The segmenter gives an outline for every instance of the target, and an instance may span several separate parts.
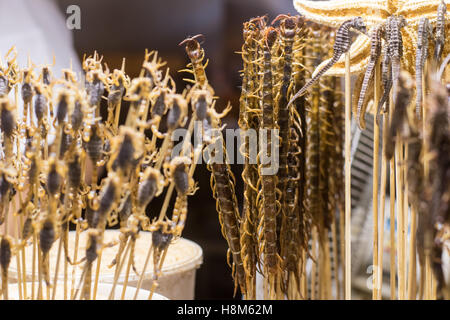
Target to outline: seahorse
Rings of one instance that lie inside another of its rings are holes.
[[[333,55],[329,62],[294,95],[291,99],[288,105],[291,105],[296,99],[304,94],[308,88],[312,85],[329,69],[338,61],[340,57],[350,49],[351,44],[350,27],[366,34],[366,27],[361,17],[357,17],[346,21],[341,25],[337,31],[335,41],[333,48]]]

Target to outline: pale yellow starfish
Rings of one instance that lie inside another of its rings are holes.
[[[408,25],[402,29],[403,45],[404,45],[402,63],[403,68],[413,74],[415,66],[415,57],[417,45],[417,26],[420,18],[424,17],[429,19],[431,25],[435,27],[438,6],[442,0],[342,0],[326,1],[294,0],[294,6],[299,13],[305,16],[308,20],[331,27],[337,27],[345,21],[353,18],[359,16],[363,18],[368,30],[369,35],[372,28],[379,24],[384,23],[389,16],[394,15],[401,15],[405,17]],[[350,51],[351,73],[359,73],[365,70],[370,57],[370,39],[365,35],[359,35],[352,45]],[[324,74],[339,76],[344,75],[345,71],[344,54],[337,63],[329,70]],[[449,38],[449,23],[446,26],[446,38],[443,56],[449,53],[450,49]],[[327,60],[315,69],[319,70],[329,61]],[[447,7],[450,2],[450,0],[445,0]]]

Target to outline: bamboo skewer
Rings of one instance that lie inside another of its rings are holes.
[[[377,295],[376,300],[381,300],[382,299],[381,295],[383,283],[383,264],[384,242],[384,229],[386,224],[385,221],[385,211],[387,176],[387,163],[386,158],[383,153],[385,149],[386,142],[386,138],[388,127],[388,123],[387,114],[382,115],[382,127],[383,125],[382,134],[383,135],[382,142],[381,167],[381,182],[380,189],[381,193],[380,198],[380,224],[381,226],[379,234],[378,245],[378,270],[380,271],[378,275]]]
[[[136,300],[144,278],[145,271],[147,268],[148,263],[150,259],[153,247],[153,244],[152,244],[149,251],[148,252],[144,263],[143,270],[140,275],[133,300]]]
[[[339,220],[340,250],[341,273],[342,275],[341,287],[342,289],[340,294],[341,294],[343,299],[345,299],[345,282],[346,284],[345,278],[346,274],[345,273],[345,225],[344,210],[340,204],[339,207]]]
[[[117,267],[115,272],[113,285],[108,299],[111,300],[114,298],[115,290],[117,283],[119,277],[125,261],[127,259],[123,259]],[[131,240],[128,240],[128,243],[123,256],[126,257],[131,247]]]
[[[310,284],[311,292],[311,300],[315,300],[316,298],[316,291],[317,275],[317,271],[319,259],[318,248],[318,239],[317,230],[315,226],[312,231],[312,251],[314,255],[314,259],[313,264],[311,270],[311,286]]]
[[[63,241],[61,237],[63,236],[61,236],[59,240],[58,250],[57,255],[57,260],[55,270],[55,272],[53,284],[53,290],[51,299],[54,300],[55,300],[56,296],[56,292],[58,279],[59,263],[61,255]]]
[[[115,112],[114,125],[115,129],[117,129],[119,125],[120,115],[122,99],[120,99],[117,106],[116,107]],[[122,62],[121,71],[124,72],[125,72],[125,58],[123,58]]]
[[[411,256],[407,255],[408,249],[408,235],[409,217],[408,194],[408,182],[407,178],[408,170],[407,165],[408,145],[406,141],[404,144],[403,165],[402,163],[403,169],[403,209],[404,213],[403,230],[404,234],[403,235],[403,250],[405,259],[403,268],[404,280],[404,293],[405,299],[408,299],[408,267],[411,263]]]
[[[335,290],[336,296],[335,294],[335,299],[339,300],[340,298],[340,284],[339,277],[338,256],[337,243],[336,222],[336,217],[334,214],[333,219],[333,221],[331,227],[332,236],[333,256],[334,254],[333,265],[334,272],[333,276],[335,281]]]
[[[18,251],[16,255],[17,271],[17,284],[19,296],[19,300],[22,300],[24,296],[23,297],[22,291],[22,287],[23,287],[21,271],[20,258],[19,252]]]
[[[373,221],[373,279],[372,299],[376,299],[378,295],[378,281],[379,273],[381,273],[378,256],[379,238],[378,240],[379,227],[378,223],[379,219],[378,212],[378,184],[379,162],[379,142],[380,130],[378,121],[374,121],[374,126],[373,163],[373,171],[372,178],[373,176],[372,195]],[[374,100],[373,105],[377,106],[380,99],[380,90],[381,92],[380,83],[380,65],[379,63],[375,66],[374,85]]]
[[[31,296],[33,300],[35,297],[35,282],[36,256],[37,250],[36,248],[37,244],[37,240],[36,233],[33,233],[33,244],[32,265],[32,270],[31,287],[32,285],[31,292],[32,293]]]
[[[395,177],[395,161],[394,156],[390,161],[390,183],[389,187],[390,191],[390,282],[391,296],[391,300],[395,300],[396,298],[396,253],[395,224],[396,224],[395,207],[396,192],[395,185],[396,182]],[[393,121],[392,120],[392,110],[388,110],[389,114],[389,122]],[[390,105],[392,109],[393,104],[392,93],[390,95]]]
[[[27,284],[26,278],[27,280],[26,268],[25,249],[25,243],[20,250],[21,251],[22,261],[22,276],[23,284],[22,282],[23,287],[24,297],[27,298],[27,287],[26,282]],[[23,226],[22,218],[22,214],[20,217],[20,225]],[[20,198],[20,192],[19,194],[19,200]],[[19,202],[22,203],[22,201]]]
[[[76,225],[75,238],[75,246],[74,251],[73,262],[76,262],[78,257],[78,248],[79,242],[80,228],[80,222],[78,221]],[[72,268],[72,273],[71,288],[71,292],[70,294],[71,298],[74,294],[75,288],[75,283],[76,265],[73,265]]]
[[[350,65],[350,55],[347,51],[345,55],[345,300],[351,300],[351,88]]]
[[[409,257],[409,261],[408,284],[408,300],[416,300],[416,269],[417,271],[416,264],[416,226],[417,214],[415,210],[414,206],[411,206],[411,217],[410,236]]]

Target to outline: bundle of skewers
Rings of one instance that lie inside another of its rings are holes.
[[[385,8],[376,4],[339,1],[321,2],[295,0],[294,4],[301,16],[280,15],[269,24],[267,17],[257,17],[244,23],[242,54],[243,64],[239,124],[243,131],[264,129],[275,132],[273,136],[265,138],[258,137],[258,143],[266,144],[265,150],[259,150],[255,161],[250,152],[250,135],[242,136],[242,151],[245,161],[242,174],[244,189],[242,213],[238,208],[232,183],[224,184],[219,174],[214,174],[219,215],[232,258],[232,270],[236,285],[246,299],[254,299],[262,292],[265,299],[351,299],[352,274],[351,257],[351,162],[352,124],[364,131],[366,117],[374,117],[373,171],[372,180],[373,252],[372,298],[381,299],[383,268],[384,230],[390,218],[390,299],[450,299],[450,273],[442,261],[449,258],[450,199],[449,172],[450,114],[447,66],[450,52],[445,2],[440,0],[418,3],[396,4]],[[271,145],[277,145],[279,170],[270,173],[264,157],[270,156]],[[384,214],[387,192],[390,200],[389,214]],[[259,275],[263,280],[262,289],[256,289]],[[351,88],[351,75],[356,75],[355,85]]]
[[[124,299],[131,273],[135,272],[138,279],[133,298],[137,298],[144,279],[152,271],[152,284],[147,298],[151,299],[155,291],[169,247],[181,236],[186,222],[188,197],[197,191],[193,176],[197,162],[207,141],[192,145],[194,122],[202,121],[207,132],[223,114],[215,113],[214,91],[206,81],[203,68],[199,73],[204,53],[195,38],[189,38],[183,43],[192,62],[187,69],[196,76],[181,93],[177,93],[175,84],[158,53],[146,51],[140,75],[132,80],[125,72],[125,58],[120,69],[109,70],[97,53],[84,58],[82,64],[83,74],[78,75],[70,68],[62,69],[62,77],[58,78],[51,65],[37,66],[29,60],[27,68],[19,68],[15,47],[6,56],[6,65],[0,65],[0,128],[1,132],[0,171],[0,222],[3,228],[0,242],[1,296],[8,300],[8,292],[14,287],[19,299],[97,299],[100,285],[102,264],[114,269],[114,280],[106,299]],[[147,254],[142,269],[138,270],[135,265],[136,243],[142,232],[151,232],[151,240],[145,247]],[[102,251],[113,247],[116,251],[114,261],[102,261]],[[153,198],[164,196],[162,207],[149,206]],[[15,282],[10,284],[9,271],[12,264],[16,264]],[[108,229],[116,225],[120,228],[113,238],[106,236]],[[103,98],[107,102],[107,116],[102,118],[100,110]],[[49,259],[51,249],[58,247],[56,259]],[[176,145],[174,138],[176,131],[183,141]],[[120,286],[123,291],[119,297],[114,291]],[[120,118],[125,115],[125,123],[120,124]],[[56,296],[58,285],[61,293]],[[128,110],[122,106],[128,104]]]

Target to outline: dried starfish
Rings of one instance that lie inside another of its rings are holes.
[[[401,61],[403,69],[407,70],[409,73],[414,74],[415,62],[415,55],[417,46],[416,37],[417,26],[421,18],[427,18],[433,28],[436,26],[438,7],[442,0],[344,0],[326,1],[294,0],[294,5],[297,11],[307,19],[314,22],[332,27],[336,27],[345,21],[360,16],[363,18],[370,33],[375,26],[380,24],[384,24],[387,18],[394,15],[398,16],[402,15],[406,19],[407,25],[401,30],[404,46],[404,54]],[[370,39],[364,35],[360,35],[354,42],[350,49],[351,73],[359,73],[366,69],[368,63],[370,58]],[[343,55],[336,64],[327,71],[325,75],[330,75],[341,76],[345,74],[345,64]],[[450,50],[449,41],[445,41],[444,54]],[[319,70],[330,61],[326,60],[316,69]],[[444,0],[445,4],[450,3],[450,0]]]

